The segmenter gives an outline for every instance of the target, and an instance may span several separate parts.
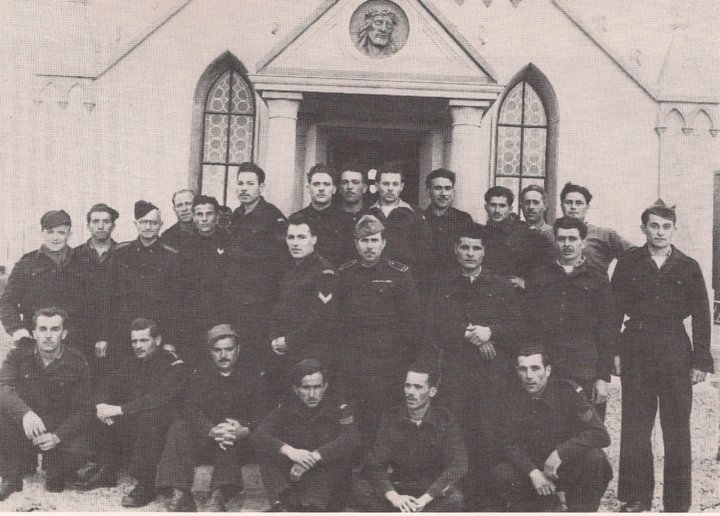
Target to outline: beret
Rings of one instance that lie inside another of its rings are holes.
[[[52,210],[45,213],[40,219],[41,227],[44,230],[50,229],[54,228],[58,226],[65,225],[71,226],[71,219],[67,212],[63,210]]]
[[[88,212],[88,220],[91,213],[97,212],[104,212],[109,214],[113,223],[115,221],[119,218],[119,214],[116,210],[104,203],[99,203],[92,206]]]
[[[372,235],[383,232],[385,228],[378,218],[372,215],[364,215],[357,223],[354,230],[356,240]]]
[[[134,211],[135,220],[142,218],[150,212],[154,210],[159,209],[155,205],[149,202],[142,200],[135,202]]]
[[[207,333],[207,341],[210,346],[215,342],[223,338],[230,337],[237,337],[237,334],[233,328],[228,324],[218,324],[210,329]]]

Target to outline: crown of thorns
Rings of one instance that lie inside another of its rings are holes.
[[[371,8],[366,12],[365,16],[365,20],[369,20],[377,16],[387,16],[392,20],[393,24],[397,25],[398,21],[397,15],[391,10],[387,8]]]

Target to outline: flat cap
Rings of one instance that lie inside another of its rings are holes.
[[[207,339],[208,345],[212,345],[215,342],[223,338],[230,337],[237,337],[237,334],[233,328],[228,324],[218,324],[210,329],[207,333]]]
[[[42,216],[40,220],[41,228],[44,230],[52,229],[58,226],[65,225],[71,226],[71,219],[68,213],[63,210],[52,210],[47,212]]]
[[[114,222],[119,218],[119,212],[111,207],[104,203],[100,203],[93,205],[90,209],[87,214],[88,222],[91,214],[97,212],[102,212],[107,213],[111,216],[111,221]]]
[[[383,232],[385,228],[378,218],[372,215],[363,215],[356,225],[355,224],[354,235],[356,240],[372,235]]]
[[[135,202],[134,211],[135,220],[142,218],[150,212],[154,210],[159,209],[155,205],[149,202],[142,200]]]

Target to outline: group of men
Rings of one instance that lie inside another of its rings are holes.
[[[546,191],[534,184],[520,192],[523,221],[513,214],[514,193],[498,185],[485,192],[486,225],[475,224],[470,215],[452,207],[456,176],[442,168],[425,178],[430,204],[424,212],[401,200],[405,173],[396,161],[377,170],[377,197],[368,202],[366,168],[357,162],[342,166],[338,175],[326,165],[316,165],[306,175],[311,204],[288,218],[263,198],[265,171],[250,162],[241,164],[236,177],[240,207],[231,214],[213,198],[182,189],[172,197],[178,222],[161,235],[161,210],[145,200],[135,203],[136,240],[118,244],[111,237],[119,212],[99,203],[86,214],[90,240],[74,250],[67,246],[72,220],[63,210],[46,213],[41,220],[43,245],[17,262],[0,299],[0,319],[15,345],[0,369],[0,409],[3,438],[0,442],[0,501],[22,489],[23,474],[35,468],[37,453],[42,453],[48,491],[114,486],[123,463],[138,483],[121,501],[127,507],[145,506],[162,493],[170,510],[222,510],[243,492],[241,465],[258,462],[272,511],[339,511],[348,504],[366,511],[551,510],[564,506],[573,511],[596,511],[613,473],[603,449],[610,441],[603,423],[611,374],[622,374],[623,412],[618,496],[626,513],[650,510],[654,486],[651,433],[659,404],[665,447],[664,510],[687,511],[691,503],[690,415],[693,386],[711,372],[709,302],[699,265],[672,245],[676,211],[659,200],[641,214],[641,228],[648,243],[635,248],[613,230],[584,223],[592,196],[585,187],[568,183],[561,193],[562,216],[551,226],[545,222]],[[214,465],[210,484],[192,495],[196,465]],[[692,316],[692,341],[682,323]],[[607,268],[617,258],[611,283]]]

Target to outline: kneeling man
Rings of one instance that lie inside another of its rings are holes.
[[[294,395],[271,412],[259,426],[253,436],[259,455],[263,482],[271,507],[271,512],[290,511],[338,511],[343,510],[352,475],[352,457],[360,444],[360,436],[352,413],[347,404],[325,395],[328,387],[327,372],[316,359],[306,359],[295,365],[292,374]]]
[[[610,445],[610,438],[600,418],[580,387],[570,380],[550,380],[552,368],[542,347],[536,346],[522,349],[517,357],[516,370],[523,389],[513,389],[510,393],[502,432],[504,460],[493,469],[498,492],[504,499],[510,511],[534,512],[551,510],[559,506],[555,491],[564,491],[568,510],[572,512],[595,512],[614,473],[602,448]]]

